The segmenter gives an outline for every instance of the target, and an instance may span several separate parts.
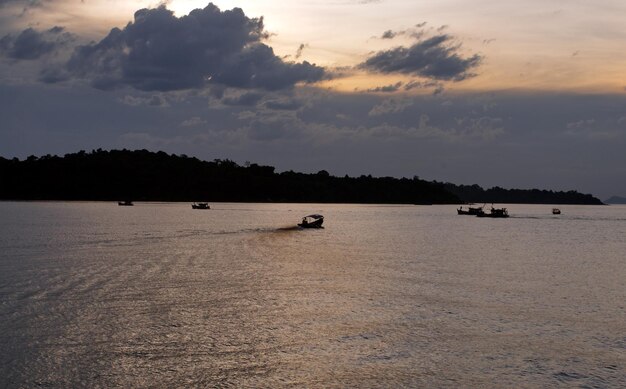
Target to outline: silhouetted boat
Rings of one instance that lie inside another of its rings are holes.
[[[552,210],[552,214],[557,215],[561,214],[561,213],[560,209],[556,208],[553,208]]]
[[[118,206],[133,206],[134,204],[133,205],[132,201],[119,201],[118,204]]]
[[[491,207],[490,212],[488,213],[483,212],[476,215],[478,217],[503,218],[507,218],[509,217],[508,212],[506,208],[497,208]]]
[[[468,207],[468,210],[463,210],[463,209],[462,205],[457,211],[458,215],[477,215],[483,213],[484,213],[484,205],[480,207]]]
[[[322,226],[324,219],[325,218],[321,215],[317,214],[314,214],[306,216],[302,219],[302,222],[298,224],[299,227],[306,228],[323,228]]]
[[[207,210],[205,209],[210,209],[210,207],[208,203],[195,203],[193,204],[192,205],[192,209],[202,209]]]

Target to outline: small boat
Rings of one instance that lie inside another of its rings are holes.
[[[483,213],[484,213],[484,205],[480,207],[470,207],[469,206],[467,210],[464,210],[462,206],[458,209],[457,210],[458,215],[477,215]]]
[[[202,210],[210,209],[210,207],[208,203],[193,203],[192,205],[192,209],[204,209]]]
[[[134,205],[132,201],[118,201],[118,206],[132,206]]]
[[[552,214],[556,215],[560,215],[561,213],[560,209],[556,208],[553,208],[552,210]]]
[[[506,208],[497,208],[491,207],[490,212],[488,213],[483,212],[476,215],[478,217],[503,218],[507,218],[509,217],[508,212]]]
[[[299,227],[306,228],[323,228],[322,223],[323,225],[324,217],[321,215],[317,214],[313,214],[311,215],[305,216],[302,220],[302,222],[298,224]]]

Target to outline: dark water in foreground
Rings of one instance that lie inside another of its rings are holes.
[[[139,204],[130,208],[108,203],[0,203],[0,387],[321,387],[578,387],[617,388],[626,386],[626,207],[562,206],[563,215],[551,216],[549,206],[510,205],[511,219],[483,219],[456,215],[454,206],[380,206],[264,204],[214,204],[211,211],[195,211],[187,204]],[[326,215],[326,228],[320,231],[291,228],[307,212]]]

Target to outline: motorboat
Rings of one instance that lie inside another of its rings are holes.
[[[477,215],[483,213],[484,213],[484,205],[480,207],[470,207],[469,206],[467,210],[464,210],[462,206],[458,209],[457,210],[458,215]]]
[[[323,225],[324,218],[322,215],[316,214],[311,214],[313,215],[308,215],[304,217],[303,216],[302,222],[298,224],[299,227],[306,228],[323,228],[322,223]]]
[[[193,203],[192,205],[192,209],[198,209],[205,210],[210,209],[210,207],[208,203]]]
[[[132,206],[134,205],[133,202],[128,200],[129,201],[118,201],[118,206]]]
[[[552,214],[556,215],[560,215],[561,213],[560,209],[556,208],[553,208],[552,210]]]
[[[476,215],[478,217],[503,218],[507,218],[509,217],[508,212],[506,208],[497,208],[491,207],[490,212],[488,213],[483,212]]]

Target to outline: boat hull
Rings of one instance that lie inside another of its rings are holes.
[[[471,206],[468,210],[460,209],[462,208],[457,209],[458,216],[459,215],[478,215],[484,213],[483,209],[481,208],[471,208]]]
[[[322,223],[323,225],[323,220],[320,220],[316,221],[308,223],[299,223],[298,226],[302,228],[323,228]]]
[[[490,212],[488,213],[481,213],[475,216],[478,216],[476,217],[499,218],[507,218],[509,217],[508,212],[506,208],[496,209],[498,208],[491,208]]]

